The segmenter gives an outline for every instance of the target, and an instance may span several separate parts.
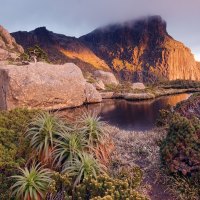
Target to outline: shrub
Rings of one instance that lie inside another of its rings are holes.
[[[48,187],[51,182],[51,172],[47,169],[43,168],[38,164],[30,167],[30,169],[26,167],[25,169],[19,168],[20,172],[20,175],[16,175],[11,177],[15,180],[15,184],[12,187],[13,193],[12,193],[14,197],[25,200],[37,200],[44,199],[46,195],[48,188]]]
[[[169,180],[167,181],[168,189],[169,191],[181,200],[199,200],[200,198],[200,186],[199,188],[200,182],[200,178],[199,174],[196,175],[192,177],[176,176],[172,177],[174,176],[169,177]]]
[[[88,142],[88,144],[93,146],[99,143],[107,138],[108,134],[108,132],[105,125],[106,125],[105,122],[100,121],[100,117],[93,113],[83,113],[83,115],[79,118],[78,122],[81,128],[81,132],[83,133],[85,137]]]
[[[39,45],[35,45],[35,46],[28,48],[26,50],[23,54],[22,53],[18,59],[19,60],[23,62],[28,62],[33,61],[33,57],[35,57],[36,61],[44,61],[49,63],[49,59],[47,54]]]
[[[161,109],[160,111],[159,109],[159,114],[156,120],[156,126],[160,127],[167,126],[168,126],[171,119],[173,115],[173,113],[168,109],[169,110],[165,109]]]
[[[87,146],[87,142],[83,136],[83,134],[80,134],[76,132],[69,133],[65,132],[64,133],[60,133],[58,138],[55,142],[55,149],[53,153],[54,159],[58,166],[61,166],[62,168],[66,168],[69,164],[71,162],[76,158],[80,155],[79,154],[86,150]]]
[[[64,122],[54,115],[48,112],[42,112],[36,116],[31,122],[26,132],[26,137],[31,140],[30,141],[31,147],[38,153],[39,157],[43,159],[44,160],[48,160],[51,154],[52,150],[53,149],[56,137],[63,132],[68,131],[69,128],[64,124]]]
[[[194,119],[190,120],[184,117],[180,116],[180,114],[175,114],[170,124],[170,125],[166,139],[163,142],[161,146],[161,154],[163,162],[172,173],[178,173],[178,172],[184,175],[191,175],[196,172],[200,170],[200,122],[198,119]]]
[[[171,80],[173,81],[169,81],[161,82],[160,85],[161,86],[165,88],[175,88],[180,89],[195,88],[200,88],[200,83],[199,81],[185,80]]]
[[[102,173],[104,174],[106,170],[105,166],[104,166],[97,161],[91,154],[83,153],[78,155],[80,156],[79,157],[74,159],[73,162],[71,162],[69,166],[65,168],[63,168],[63,172],[67,172],[70,176],[75,178],[74,185],[76,185],[79,183],[84,179],[89,177],[90,176],[96,178],[98,174]]]
[[[31,120],[35,116],[38,111],[34,110],[30,111],[25,109],[16,109],[8,112],[6,111],[0,112],[0,199],[4,200],[11,199],[11,192],[10,188],[13,182],[9,177],[15,174],[18,167],[24,165],[31,155],[31,151],[29,147],[29,142],[24,138],[24,134],[28,125]]]
[[[122,83],[117,85],[113,84],[106,84],[105,86],[105,90],[108,91],[116,93],[122,93],[129,92],[133,92],[132,86],[131,82],[124,82]]]
[[[86,200],[105,200],[109,199],[114,200],[144,200],[148,199],[136,191],[136,187],[138,184],[138,180],[141,181],[141,177],[140,175],[135,178],[133,176],[132,179],[129,173],[125,175],[123,171],[122,174],[117,178],[113,178],[106,175],[103,175],[97,176],[97,179],[92,178],[91,176],[85,179],[84,179],[83,183],[82,183],[76,187],[75,198],[75,199]],[[135,173],[138,174],[138,168],[133,168],[132,171],[136,170],[135,171]],[[136,182],[136,184],[133,183]]]
[[[200,119],[200,94],[198,93],[196,93],[194,94],[188,99],[177,104],[175,108],[175,111],[179,113],[183,116],[192,119],[190,118],[197,117]]]
[[[60,200],[64,199],[69,200],[67,199],[71,200],[72,198],[72,193],[73,187],[71,183],[72,181],[68,174],[66,173],[62,174],[57,172],[53,172],[52,175],[52,181],[50,185],[49,186],[48,192],[46,200]]]

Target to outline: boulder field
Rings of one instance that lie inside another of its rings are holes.
[[[92,85],[88,84],[84,78],[81,70],[75,64],[69,63],[62,65],[53,65],[39,62],[39,63],[21,66],[11,65],[0,66],[0,110],[8,110],[20,107],[34,108],[38,108],[51,110],[60,109],[79,106],[85,103],[85,102],[90,103],[100,102],[102,99],[100,95]]]

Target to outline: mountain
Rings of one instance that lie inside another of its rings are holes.
[[[6,29],[1,26],[0,27],[0,62],[10,61],[15,60],[18,56],[19,55],[24,52],[23,48],[19,45],[17,44],[15,40]]]
[[[200,80],[200,70],[195,61],[194,57],[189,48],[185,47],[182,43],[175,40],[167,33],[166,26],[166,22],[159,16],[152,16],[121,24],[117,24],[97,29],[79,39],[85,44],[99,57],[105,60],[108,65],[111,66],[112,70],[119,74],[121,77],[135,81],[139,81],[144,82],[149,81],[164,80],[185,79]]]
[[[147,82],[153,82],[161,80],[189,79],[196,80],[200,80],[200,65],[196,62],[192,53],[184,44],[172,38],[168,33],[166,29],[167,26],[165,21],[159,16],[150,16],[131,21],[121,24],[117,24],[111,25],[97,29],[90,33],[79,38],[64,36],[66,35],[57,34],[47,30],[45,27],[38,28],[29,32],[16,32],[11,34],[16,40],[20,44],[25,48],[31,47],[37,44],[41,46],[48,54],[51,61],[56,63],[73,62],[79,66],[85,71],[99,69],[107,70],[110,69],[120,78],[124,80]]]
[[[39,45],[43,50],[45,50],[48,55],[51,62],[56,63],[74,62],[76,64],[81,68],[84,70],[89,70],[100,69],[109,70],[109,68],[105,62],[97,57],[93,52],[78,39],[74,37],[69,37],[61,34],[57,34],[47,30],[46,27],[41,27],[29,32],[23,31],[16,32],[11,34],[16,40],[16,41],[20,44],[26,49],[35,45]]]

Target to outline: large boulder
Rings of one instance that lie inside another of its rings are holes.
[[[97,80],[101,81],[106,85],[112,84],[114,85],[118,85],[119,83],[117,79],[116,78],[113,73],[109,72],[107,72],[100,70],[98,70],[94,72],[94,75]]]
[[[100,94],[92,84],[88,83],[86,83],[85,88],[86,102],[89,103],[98,103],[102,101],[102,96]]]
[[[132,89],[135,90],[136,89],[140,90],[144,90],[145,89],[145,85],[142,83],[140,82],[136,82],[138,83],[133,83],[132,85]]]
[[[62,65],[53,65],[45,63],[37,63],[24,66],[16,66],[12,65],[8,66],[0,66],[0,109],[7,109],[9,110],[18,107],[36,108],[47,109],[60,109],[70,107],[74,107],[82,105],[85,101],[85,86],[86,82],[84,78],[80,69],[75,65],[70,63]]]

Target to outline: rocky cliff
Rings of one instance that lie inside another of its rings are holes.
[[[24,51],[22,47],[16,43],[15,39],[13,38],[7,30],[0,25],[0,62],[5,61],[11,61],[15,59]]]
[[[109,68],[105,62],[101,59],[96,56],[91,50],[75,37],[69,37],[61,34],[57,34],[47,30],[46,27],[41,27],[29,32],[23,31],[12,33],[12,36],[14,36],[17,42],[23,46],[25,50],[26,49],[35,45],[39,45],[48,55],[51,62],[57,64],[62,64],[68,62],[72,62],[78,65],[82,70],[87,71],[98,69],[109,70]]]
[[[128,78],[134,81],[149,81],[164,80],[185,79],[200,80],[200,69],[197,65],[193,56],[189,48],[185,47],[182,43],[175,40],[167,33],[166,26],[166,22],[159,16],[143,18],[135,21],[131,21],[123,24],[119,24],[103,27],[105,28],[98,29],[80,38],[80,40],[88,46],[96,55],[105,60],[108,65],[123,78]]]
[[[73,62],[77,64],[81,69],[86,71],[94,69],[101,69],[105,70],[110,69],[120,78],[136,82],[153,82],[161,80],[189,79],[196,80],[200,80],[200,65],[196,63],[193,55],[190,50],[180,42],[172,38],[168,33],[166,29],[166,22],[159,16],[152,16],[124,23],[125,24],[116,24],[97,29],[90,33],[79,38],[69,37],[51,32],[44,27],[42,27],[30,32],[17,32],[12,34],[18,43],[22,45],[25,49],[36,44],[40,45],[48,54],[52,62],[56,63]]]

